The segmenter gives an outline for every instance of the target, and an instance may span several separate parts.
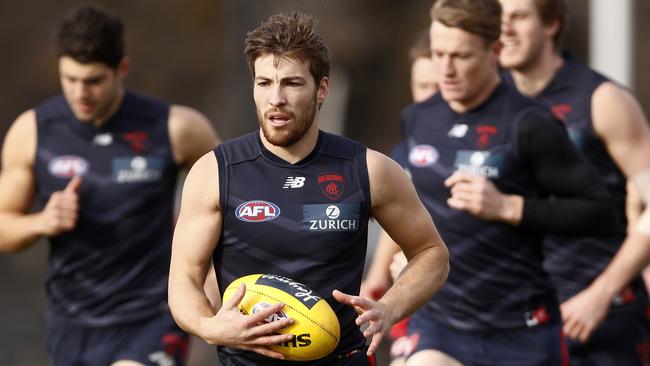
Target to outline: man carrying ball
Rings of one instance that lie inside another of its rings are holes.
[[[247,35],[245,51],[254,81],[253,92],[261,130],[226,142],[200,159],[191,170],[184,186],[181,210],[173,241],[169,288],[170,306],[176,321],[183,329],[218,347],[221,365],[280,365],[288,363],[281,353],[271,350],[270,346],[288,342],[294,336],[275,332],[292,324],[291,318],[260,325],[260,321],[283,308],[281,302],[247,317],[241,314],[237,308],[244,294],[245,285],[215,313],[203,290],[210,263],[214,263],[219,286],[222,291],[234,280],[247,274],[268,273],[295,279],[324,295],[338,316],[341,327],[341,341],[332,354],[302,365],[372,365],[374,352],[392,324],[409,314],[433,295],[443,285],[449,270],[447,249],[405,172],[389,158],[354,141],[320,131],[318,127],[319,110],[329,93],[329,50],[316,30],[316,18],[294,12],[289,15],[275,15]],[[403,273],[381,299],[375,301],[357,296],[362,278],[367,242],[367,221],[372,215],[401,247],[410,262]],[[364,336],[372,338],[367,350]]]

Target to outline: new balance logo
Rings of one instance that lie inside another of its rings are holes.
[[[299,188],[303,187],[306,179],[305,177],[288,177],[283,186],[283,190],[284,189],[292,188],[291,189]]]
[[[450,137],[455,138],[463,138],[466,134],[468,130],[468,125],[466,124],[455,124],[450,130],[447,135]]]

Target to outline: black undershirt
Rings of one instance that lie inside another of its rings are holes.
[[[549,197],[539,198],[525,197],[523,216],[520,226],[537,231],[555,234],[570,235],[581,234],[588,230],[591,234],[607,235],[615,231],[616,227],[610,196],[597,173],[583,156],[576,150],[560,122],[536,113],[530,113],[522,118],[517,130],[520,156],[532,169],[537,180],[546,191]]]

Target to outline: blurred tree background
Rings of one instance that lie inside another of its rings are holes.
[[[104,1],[95,0],[85,2],[99,5],[122,17],[126,27],[126,50],[131,60],[131,71],[126,83],[128,88],[176,103],[192,106],[208,116],[224,140],[257,129],[249,70],[243,52],[243,42],[247,32],[274,13],[296,10],[312,14],[320,19],[320,29],[331,50],[333,63],[332,92],[323,110],[322,122],[325,128],[358,140],[376,150],[387,152],[400,140],[399,119],[401,109],[410,102],[408,49],[417,32],[429,26],[429,10],[433,0],[392,1],[388,0],[196,0],[176,1],[172,0]],[[0,1],[0,37],[2,85],[0,89],[0,138],[19,114],[59,91],[57,64],[51,45],[52,29],[58,17],[81,1],[71,0],[45,1]],[[40,243],[17,255],[0,255],[0,365],[44,365],[48,363],[45,351],[44,287],[47,265],[47,245]],[[588,0],[571,0],[571,22],[564,42],[578,60],[587,61]],[[191,365],[215,365],[215,353],[196,341]],[[642,29],[640,40],[647,48],[636,57],[647,57],[648,29]],[[637,84],[645,88],[643,101],[648,111],[648,80]],[[648,14],[647,1],[637,1],[640,14]]]

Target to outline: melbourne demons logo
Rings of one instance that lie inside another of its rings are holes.
[[[327,173],[318,176],[318,184],[322,191],[326,196],[332,200],[336,200],[340,198],[343,192],[344,186],[344,178],[342,174],[336,173]]]
[[[555,117],[561,121],[566,123],[567,115],[572,112],[572,106],[569,104],[559,104],[551,106],[551,110]]]
[[[273,220],[280,215],[280,208],[273,203],[267,201],[257,200],[248,201],[241,204],[236,208],[235,213],[236,216],[239,220],[247,222],[261,222]]]
[[[142,153],[145,149],[145,145],[149,138],[149,133],[142,131],[134,131],[128,132],[123,134],[123,139],[131,144],[131,147],[134,153],[138,154]]]
[[[491,136],[496,134],[498,130],[495,126],[487,125],[481,125],[476,128],[477,136],[478,134],[477,145],[480,148],[484,148],[488,146],[490,141]]]

